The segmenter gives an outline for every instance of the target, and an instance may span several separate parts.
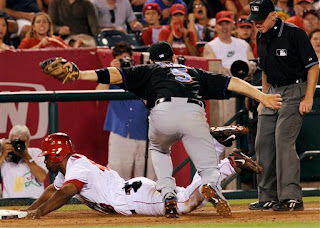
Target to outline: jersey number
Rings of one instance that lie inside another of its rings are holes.
[[[175,77],[175,80],[185,83],[188,83],[192,81],[192,77],[187,73],[187,69],[185,68],[175,68],[171,69],[172,72]]]

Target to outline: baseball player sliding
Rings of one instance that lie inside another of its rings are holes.
[[[280,109],[282,99],[279,94],[264,94],[249,84],[238,78],[215,74],[194,68],[172,63],[176,60],[171,47],[167,42],[159,42],[154,44],[149,48],[151,64],[118,69],[113,67],[95,70],[79,71],[75,64],[59,58],[45,61],[40,64],[44,72],[64,83],[76,80],[87,80],[105,84],[115,84],[124,89],[132,92],[141,98],[147,101],[147,107],[151,109],[149,117],[149,146],[157,178],[156,188],[161,194],[165,208],[165,215],[169,218],[178,217],[178,204],[180,200],[178,196],[179,190],[176,186],[175,180],[172,176],[173,167],[170,155],[170,148],[176,141],[181,140],[188,154],[201,177],[201,194],[216,207],[219,215],[226,216],[231,216],[231,210],[229,204],[222,194],[219,182],[220,174],[218,166],[218,159],[215,153],[211,152],[216,150],[209,130],[203,100],[208,99],[228,99],[232,91],[251,97],[261,102],[267,107],[274,109]],[[179,212],[185,212],[182,208]]]
[[[39,218],[59,208],[68,202],[74,196],[88,206],[93,209],[103,213],[120,213],[126,215],[131,215],[135,213],[147,215],[164,215],[165,211],[163,205],[161,193],[156,190],[156,183],[153,181],[144,177],[139,177],[128,180],[127,182],[119,176],[117,172],[100,165],[79,154],[75,154],[73,145],[69,135],[62,133],[53,133],[42,140],[42,153],[38,156],[45,156],[45,163],[48,169],[52,172],[59,172],[54,181],[44,192],[27,210],[28,213],[27,218]],[[177,209],[178,213],[184,214],[201,207],[207,203],[199,189],[201,185],[201,177],[196,173],[191,184],[187,188],[177,187]],[[254,161],[246,160],[248,164]]]

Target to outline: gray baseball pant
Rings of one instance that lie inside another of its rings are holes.
[[[283,107],[279,110],[273,110],[265,108],[259,113],[258,122],[256,143],[255,148],[257,156],[257,160],[264,169],[261,174],[257,175],[259,201],[262,202],[266,201],[291,199],[302,200],[302,190],[300,184],[300,161],[296,151],[295,143],[303,122],[303,118],[299,112],[299,105],[305,93],[306,83],[299,83],[275,88],[270,86],[267,93],[280,93],[283,99]]]

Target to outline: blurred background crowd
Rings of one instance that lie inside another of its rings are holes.
[[[255,41],[256,31],[252,21],[246,19],[250,11],[249,0],[119,0],[22,0],[18,1],[6,0],[0,0],[0,48],[6,50],[11,49],[60,48],[70,48],[104,46],[113,47],[118,41],[115,37],[128,42],[136,50],[146,50],[147,46],[160,40],[165,40],[169,42],[177,55],[186,55],[212,57],[219,58],[220,50],[211,43],[217,36],[223,44],[230,44],[238,41],[232,38],[244,39],[249,45],[248,47],[244,44],[247,58],[258,58]],[[320,2],[316,0],[274,0],[278,16],[283,20],[294,24],[304,30],[313,42],[314,47],[319,55]],[[228,63],[223,63],[224,68],[228,68]]]

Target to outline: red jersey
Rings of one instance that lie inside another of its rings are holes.
[[[51,47],[58,48],[69,48],[70,46],[65,43],[60,37],[54,36],[49,38],[49,41],[47,45],[40,47],[43,48],[47,48]],[[40,43],[41,40],[38,39],[34,37],[29,37],[31,38],[25,38],[21,41],[19,49],[29,49]]]
[[[159,39],[159,35],[161,28],[162,30],[162,26],[158,27],[160,28],[153,28],[149,27],[145,29],[142,33],[141,37],[144,45],[150,45],[154,43],[158,42]]]
[[[182,37],[181,39],[174,38],[174,39],[171,45],[175,55],[190,55]],[[159,34],[159,41],[167,41],[168,38],[171,32],[171,30],[169,26],[162,28]],[[188,31],[190,41],[193,46],[196,46],[196,38],[195,34],[191,31]]]
[[[287,20],[285,21],[292,24],[293,24],[304,30],[305,30],[303,24],[303,20],[296,15],[291,17]]]

